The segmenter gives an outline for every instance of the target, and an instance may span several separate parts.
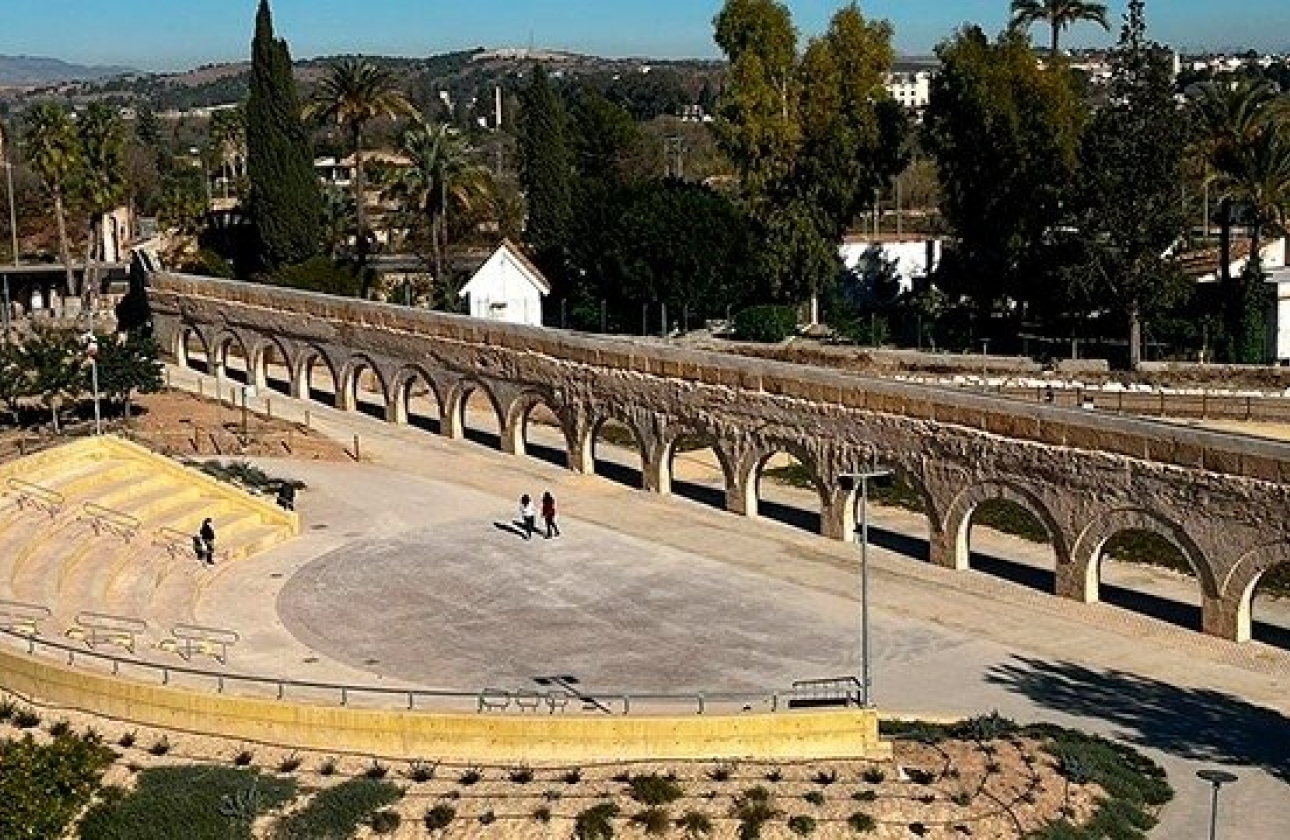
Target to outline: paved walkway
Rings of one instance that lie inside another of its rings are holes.
[[[320,678],[448,683],[445,673],[461,674],[460,688],[478,679],[521,681],[550,669],[629,687],[703,686],[720,677],[732,688],[856,667],[856,550],[768,521],[742,519],[680,498],[661,498],[531,459],[522,459],[270,393],[274,415],[303,420],[340,441],[359,435],[364,464],[274,463],[275,471],[299,474],[312,486],[300,499],[309,531],[297,543],[221,573],[202,594],[197,617],[244,629],[260,625],[267,655],[261,663]],[[1243,779],[1223,795],[1229,836],[1272,839],[1290,836],[1290,652],[1257,644],[1235,645],[1105,605],[1080,605],[978,573],[955,573],[875,549],[873,559],[875,694],[882,708],[915,713],[974,713],[994,708],[1026,720],[1050,719],[1094,729],[1143,746],[1166,765],[1179,795],[1154,837],[1197,837],[1208,807],[1206,788],[1193,774],[1206,763],[1232,764]],[[548,486],[563,501],[567,536],[557,543],[524,545],[498,527],[513,518],[514,499]],[[877,524],[918,534],[919,519],[898,511],[882,511]],[[977,549],[1006,553],[1008,540],[974,535]],[[172,369],[173,385],[196,389],[197,374]],[[254,637],[238,657],[255,657]]]

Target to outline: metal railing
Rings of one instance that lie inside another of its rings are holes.
[[[137,518],[123,512],[90,502],[85,502],[82,506],[83,515],[80,519],[87,522],[97,536],[107,533],[120,537],[127,543],[131,542],[141,528],[141,521]]]
[[[190,559],[199,557],[194,541],[194,536],[167,526],[163,526],[156,529],[153,545],[163,547],[172,559],[188,558]]]
[[[24,510],[29,508],[46,513],[52,518],[56,518],[65,504],[66,500],[63,494],[43,486],[12,477],[7,480],[7,485],[16,495],[19,508]]]
[[[211,656],[222,664],[228,664],[228,647],[240,641],[240,635],[235,631],[198,625],[177,624],[172,627],[171,633],[175,640],[182,642],[181,656],[190,662],[195,652]]]
[[[67,637],[82,639],[92,650],[100,644],[113,644],[134,653],[137,648],[138,639],[147,629],[147,622],[140,619],[93,612],[80,612],[75,618],[75,623],[66,633]]]
[[[480,713],[586,713],[623,715],[641,711],[702,714],[717,710],[733,712],[789,712],[793,707],[794,691],[754,691],[651,693],[581,689],[575,694],[492,688],[472,691],[348,684],[212,671],[186,665],[174,665],[111,654],[22,633],[0,626],[0,641],[19,644],[31,656],[62,656],[69,667],[107,669],[116,677],[126,673],[133,677],[151,679],[164,686],[186,680],[195,688],[213,688],[216,693],[238,696],[270,696],[283,701],[291,698],[316,702],[320,699],[344,707],[360,704],[366,707],[456,711],[470,709]]]
[[[40,631],[40,622],[47,620],[51,617],[51,611],[44,606],[15,601],[0,600],[0,629],[17,633],[28,637],[38,635]]]

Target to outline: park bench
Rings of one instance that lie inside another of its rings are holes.
[[[12,477],[7,480],[8,488],[16,498],[19,509],[24,510],[36,510],[46,513],[52,518],[56,518],[61,511],[65,503],[65,497],[56,491]]]
[[[138,532],[141,526],[140,520],[128,514],[90,502],[85,502],[82,506],[83,515],[77,519],[88,524],[97,536],[102,536],[104,533],[119,537],[128,544]]]
[[[240,636],[235,631],[198,625],[178,624],[172,627],[171,632],[172,638],[164,640],[157,645],[158,649],[173,650],[186,660],[191,661],[194,653],[209,656],[226,665],[228,660],[228,648],[240,640]]]
[[[0,628],[30,637],[39,635],[40,622],[49,618],[51,614],[50,610],[43,606],[14,601],[0,600]]]
[[[92,612],[80,612],[75,618],[75,624],[65,632],[67,637],[84,641],[88,647],[94,649],[101,644],[112,644],[122,648],[133,654],[136,650],[138,637],[147,630],[147,623],[143,620]]]

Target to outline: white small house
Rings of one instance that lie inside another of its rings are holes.
[[[504,240],[498,248],[472,277],[459,293],[460,297],[469,299],[469,312],[472,317],[533,326],[542,326],[542,299],[552,292],[549,283],[533,263],[510,240]]]

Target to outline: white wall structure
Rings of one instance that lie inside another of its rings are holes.
[[[921,112],[930,103],[930,87],[933,73],[925,70],[910,72],[897,72],[889,74],[886,81],[886,89],[895,101],[909,110]]]
[[[942,240],[917,238],[893,240],[882,238],[877,239],[861,236],[847,236],[840,249],[841,258],[848,269],[853,269],[875,245],[879,248],[883,259],[887,261],[895,260],[902,294],[911,291],[916,281],[922,281],[939,266],[942,253]]]
[[[515,324],[542,326],[542,299],[552,292],[548,282],[532,262],[510,240],[504,240],[495,252],[472,277],[459,293],[460,297],[469,299],[469,312],[472,317]]]

